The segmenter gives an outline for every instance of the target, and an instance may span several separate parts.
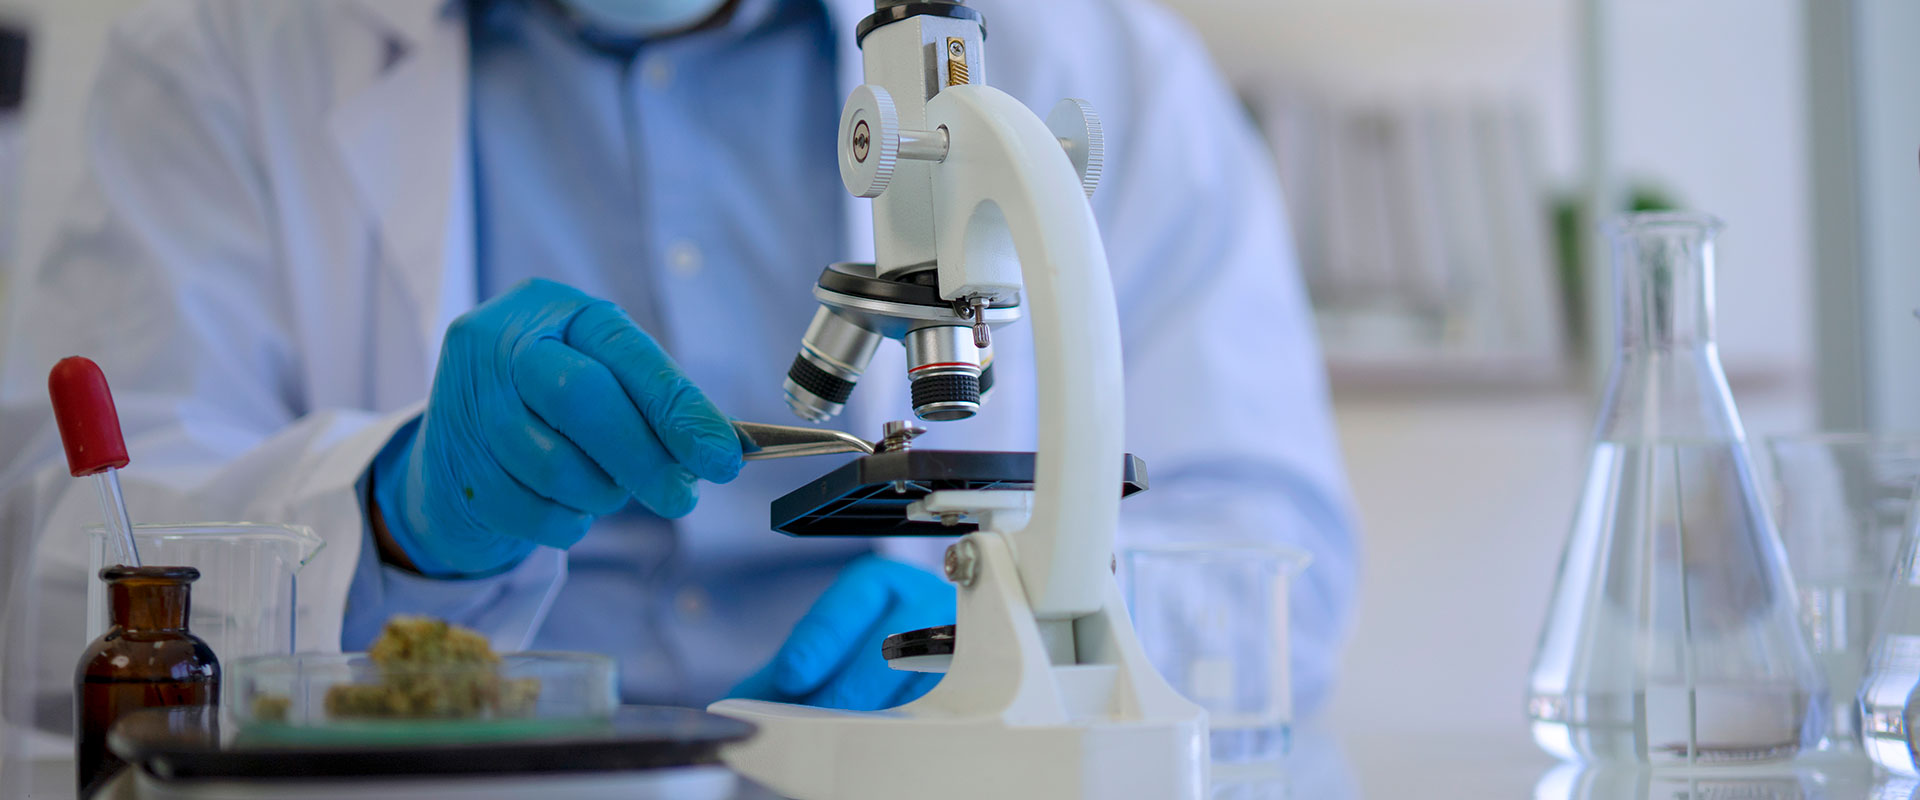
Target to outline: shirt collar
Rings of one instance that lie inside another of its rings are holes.
[[[581,20],[570,11],[562,0],[470,0],[481,5],[492,3],[515,3],[529,7],[525,11],[545,15],[554,19],[593,49],[617,56],[629,56],[643,46],[653,41],[661,41],[656,37],[639,37],[598,29]],[[807,4],[818,8],[822,0],[735,0],[724,20],[683,35],[689,38],[696,37],[710,41],[742,38],[774,22],[777,13],[791,5]]]

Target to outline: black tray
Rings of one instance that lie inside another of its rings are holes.
[[[771,503],[772,528],[796,536],[957,536],[978,530],[972,522],[951,526],[908,519],[907,505],[937,490],[1027,490],[1033,487],[1035,453],[1026,452],[958,451],[915,449],[862,456]],[[1120,489],[1122,497],[1147,489],[1147,473],[1143,460],[1126,453]]]
[[[123,760],[163,779],[234,779],[251,781],[466,776],[485,774],[542,774],[649,770],[716,764],[721,745],[747,739],[754,729],[750,724],[692,709],[624,705],[604,728],[552,738],[478,743],[427,745],[248,745],[221,744],[218,709],[204,707],[149,709],[126,716],[111,729],[108,745]]]

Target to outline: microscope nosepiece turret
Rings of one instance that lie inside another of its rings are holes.
[[[960,421],[977,415],[992,384],[993,351],[988,330],[1020,319],[1022,312],[1018,295],[999,300],[977,296],[958,301],[941,297],[931,269],[897,278],[877,276],[873,263],[835,263],[823,271],[813,293],[821,303],[804,334],[799,351],[783,383],[788,404],[801,419],[821,423],[842,411],[882,340],[891,339],[904,343],[912,407],[917,418],[930,421]]]

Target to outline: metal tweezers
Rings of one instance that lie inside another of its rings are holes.
[[[746,422],[733,422],[745,454],[745,459],[749,461],[804,456],[844,453],[874,454],[875,449],[873,444],[851,434],[839,431],[815,428]]]

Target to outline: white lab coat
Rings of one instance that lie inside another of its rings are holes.
[[[300,577],[300,650],[333,650],[364,533],[362,474],[377,449],[418,410],[433,376],[442,330],[475,303],[466,37],[458,3],[445,0],[191,0],[153,4],[116,27],[96,88],[88,127],[89,177],[46,264],[14,281],[4,374],[0,375],[0,453],[17,454],[0,499],[0,524],[7,537],[34,533],[42,579],[57,570],[84,582],[78,528],[98,519],[93,494],[58,464],[44,390],[45,371],[60,355],[87,354],[99,360],[115,389],[134,464],[126,473],[128,500],[138,520],[267,520],[312,526],[327,542]],[[1322,509],[1290,509],[1284,496],[1235,510],[1188,492],[1246,529],[1313,519],[1321,527],[1343,528],[1344,484],[1334,455],[1318,361],[1266,158],[1190,33],[1163,10],[1127,0],[978,0],[987,19],[990,81],[1041,110],[1064,95],[1088,98],[1111,122],[1106,182],[1096,197],[1128,329],[1128,365],[1163,364],[1154,380],[1202,387],[1211,397],[1182,401],[1181,386],[1137,387],[1130,381],[1129,448],[1152,459],[1159,450],[1229,463],[1264,458],[1319,494]],[[997,404],[1029,404],[969,438],[984,445],[1018,446],[1031,438],[1031,392],[1018,348],[1002,353]],[[831,0],[842,82],[846,90],[861,82],[852,26],[873,7],[868,0]],[[866,201],[849,200],[850,261],[871,256],[871,220]],[[881,361],[868,374],[860,394],[905,398],[902,371]],[[1222,215],[1195,218],[1190,191],[1226,193]],[[897,401],[845,422],[849,430],[876,432]],[[1222,354],[1221,341],[1258,342],[1255,363]],[[563,573],[561,553],[539,553],[550,575]],[[70,648],[48,646],[54,676]],[[1246,487],[1223,487],[1221,495],[1246,500]],[[1193,266],[1176,280],[1161,265]]]

